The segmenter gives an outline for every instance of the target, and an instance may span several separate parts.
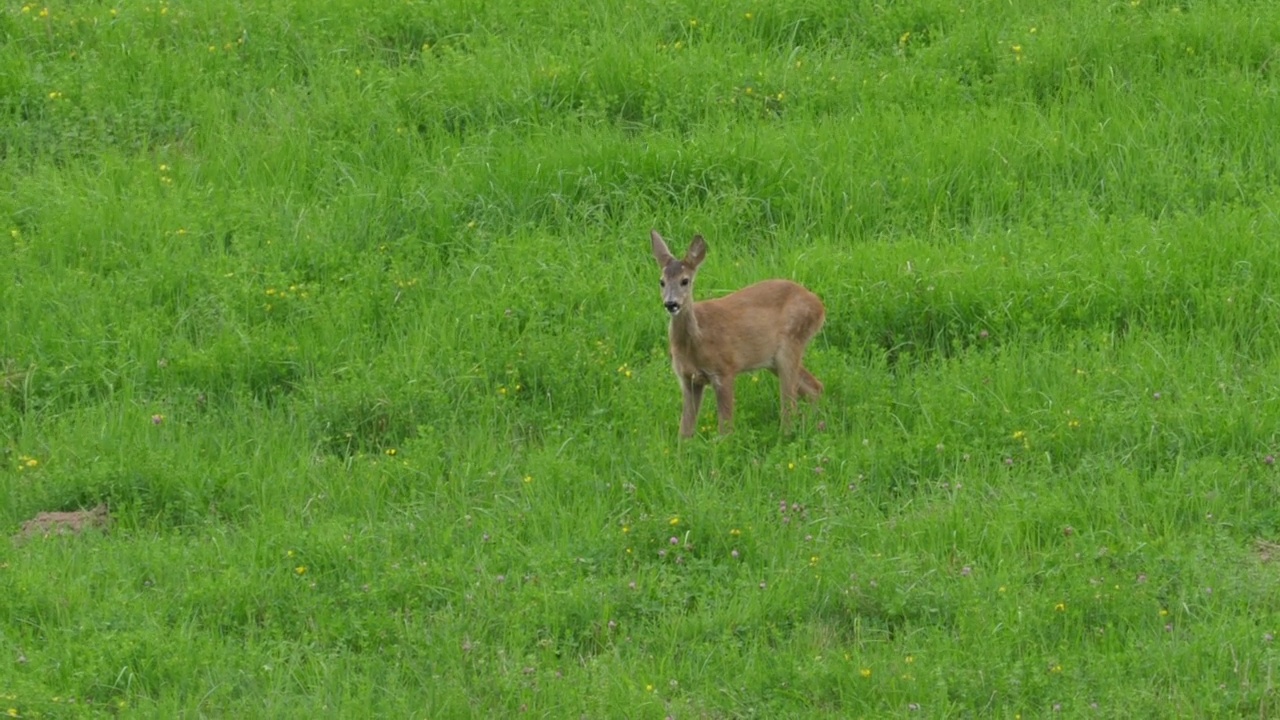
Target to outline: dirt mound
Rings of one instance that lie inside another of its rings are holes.
[[[111,523],[111,518],[106,504],[100,504],[92,509],[66,512],[43,512],[24,522],[22,528],[13,538],[15,543],[20,544],[36,537],[47,538],[51,536],[77,535],[89,528],[108,529]]]

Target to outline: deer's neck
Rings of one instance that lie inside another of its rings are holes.
[[[690,302],[688,306],[671,318],[669,333],[673,350],[677,349],[686,351],[691,350],[695,346],[700,334],[700,330],[695,312],[694,303]]]

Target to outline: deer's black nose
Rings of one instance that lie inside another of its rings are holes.
[[[663,304],[669,313],[674,314],[678,311],[680,306],[676,301],[670,301]]]

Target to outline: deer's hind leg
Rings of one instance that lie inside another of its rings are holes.
[[[824,384],[814,376],[805,368],[802,365],[799,369],[799,393],[815,403],[824,391]]]
[[[790,348],[783,348],[775,359],[774,370],[779,380],[780,410],[781,425],[784,432],[789,431],[791,426],[791,418],[796,410],[796,400],[799,393],[809,394],[809,388],[806,382],[806,377],[813,379],[803,368],[800,361],[800,353]]]
[[[782,349],[776,360],[776,371],[779,377],[782,424],[784,431],[790,429],[791,419],[797,410],[797,399],[804,396],[814,408],[824,390],[824,384],[802,365],[803,346]]]

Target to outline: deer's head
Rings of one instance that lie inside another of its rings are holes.
[[[692,290],[697,271],[706,254],[706,244],[701,235],[695,235],[684,259],[678,259],[671,253],[662,237],[654,229],[651,233],[652,248],[654,257],[661,269],[661,294],[664,307],[673,316],[692,306],[693,301]]]

